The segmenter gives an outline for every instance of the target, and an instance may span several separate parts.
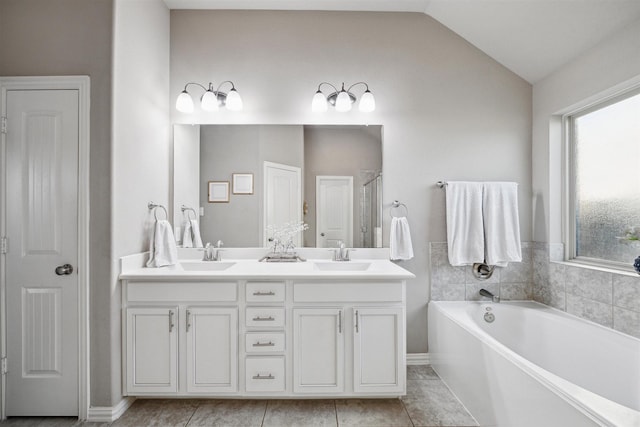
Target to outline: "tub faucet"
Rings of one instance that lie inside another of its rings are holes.
[[[482,296],[487,297],[492,299],[492,302],[497,303],[501,302],[500,301],[500,297],[495,295],[489,291],[485,289],[480,289],[479,294]]]

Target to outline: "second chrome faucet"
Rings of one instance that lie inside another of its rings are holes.
[[[203,261],[222,261],[221,255],[223,242],[220,240],[218,240],[215,248],[210,245],[212,244],[207,243],[204,249]]]

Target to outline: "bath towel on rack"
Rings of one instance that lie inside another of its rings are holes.
[[[517,193],[517,182],[484,182],[483,187],[483,211],[485,238],[485,259],[487,264],[504,267],[510,262],[522,262]]]
[[[485,240],[484,235],[482,202],[483,204],[483,184],[479,182],[460,182],[448,181],[446,195],[446,218],[448,253],[449,262],[453,266],[460,266],[471,265],[484,262],[484,256]]]
[[[156,220],[156,222],[150,240],[150,257],[146,265],[148,267],[159,267],[171,265],[175,265],[177,262],[177,251],[175,239],[170,223],[166,220]]]
[[[414,257],[414,253],[413,252],[409,225],[406,217],[393,217],[391,221],[390,232],[390,260],[408,260]]]

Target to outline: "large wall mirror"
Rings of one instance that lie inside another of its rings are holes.
[[[227,247],[268,247],[272,226],[302,221],[309,227],[299,235],[296,245],[307,247],[335,247],[341,240],[347,247],[382,247],[382,127],[377,125],[198,125],[174,124],[173,221],[179,241],[184,222],[189,218],[198,218],[203,242],[216,242],[221,239]]]

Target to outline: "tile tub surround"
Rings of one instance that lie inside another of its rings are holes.
[[[617,273],[600,269],[562,263],[563,245],[537,242],[533,247],[533,299],[569,313],[624,333],[640,338],[640,275]]]
[[[479,290],[484,288],[506,300],[525,300],[532,299],[533,283],[533,244],[528,242],[522,242],[522,263],[510,263],[504,268],[496,267],[492,276],[486,280],[478,280],[473,276],[471,266],[459,267],[451,266],[448,259],[448,247],[446,242],[430,242],[431,284],[431,299],[452,301],[465,300],[480,300],[484,298],[479,295]]]
[[[238,426],[247,427],[328,426],[353,427],[357,426],[376,427],[426,427],[445,426],[470,427],[478,424],[429,365],[412,365],[407,367],[408,393],[401,399],[256,400],[210,399],[138,399],[115,423],[84,423],[68,417],[45,418],[31,417],[26,418],[20,417],[10,418],[1,424],[24,426],[54,426],[65,427],[78,426],[123,427],[160,426]]]
[[[449,264],[446,243],[430,242],[431,279],[431,300],[480,300],[479,289],[484,288],[506,300],[531,299],[624,333],[640,338],[640,276],[629,274],[619,273],[562,262],[564,250],[562,244],[550,244],[542,242],[522,242],[523,263],[510,263],[505,269],[497,268],[490,280],[479,281],[471,274],[471,267],[454,267]]]

